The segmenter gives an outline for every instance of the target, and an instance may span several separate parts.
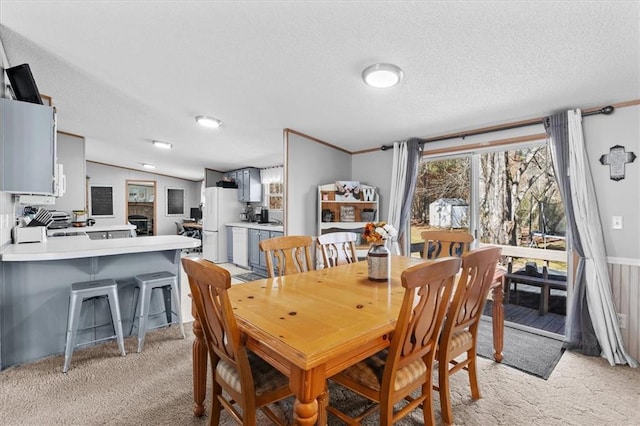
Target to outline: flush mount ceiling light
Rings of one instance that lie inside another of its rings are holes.
[[[205,116],[200,115],[195,117],[196,122],[201,125],[205,127],[216,128],[218,128],[222,126],[222,122],[219,120],[211,117]]]
[[[403,72],[398,66],[391,64],[374,64],[364,69],[362,73],[362,77],[365,83],[370,86],[376,88],[389,88],[398,84],[403,79]]]
[[[166,149],[171,149],[173,145],[171,143],[155,140],[152,141],[152,142],[157,148]]]
[[[147,169],[154,169],[157,167],[153,164],[145,163],[142,163],[142,166]]]

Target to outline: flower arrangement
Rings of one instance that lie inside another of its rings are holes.
[[[391,225],[384,222],[378,222],[376,223],[370,222],[365,225],[363,235],[364,240],[370,243],[382,243],[383,241],[397,237],[397,230]]]

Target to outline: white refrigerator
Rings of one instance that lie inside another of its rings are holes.
[[[202,242],[203,248],[203,257],[207,260],[217,263],[223,263],[228,261],[227,254],[227,232],[225,224],[231,222],[238,222],[244,206],[237,200],[237,189],[214,187],[205,188],[205,197],[202,220],[203,228]]]

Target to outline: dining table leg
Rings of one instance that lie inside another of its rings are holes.
[[[504,276],[502,275],[496,277],[496,281],[493,286],[492,293],[492,298],[493,302],[492,311],[493,340],[494,352],[494,358],[496,362],[501,362],[503,359],[504,329],[504,307],[503,303],[504,299],[504,293],[503,286]]]
[[[192,349],[193,375],[193,396],[194,400],[193,409],[194,416],[200,417],[205,414],[204,402],[206,395],[207,361],[207,350],[204,338],[202,327],[194,308],[192,314],[194,319],[193,324],[193,330],[195,338]]]
[[[309,370],[303,370],[297,367],[293,367],[290,374],[290,387],[296,398],[294,405],[294,420],[296,425],[300,425],[309,426],[317,424],[323,426],[327,425],[326,405],[328,396],[326,393],[326,375],[323,367],[319,367]]]

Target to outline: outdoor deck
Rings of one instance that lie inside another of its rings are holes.
[[[541,316],[538,311],[537,307],[530,307],[511,304],[504,304],[505,321],[511,322],[548,332],[563,335],[565,330],[565,315],[550,312]],[[492,301],[488,300],[484,310],[484,315],[491,316]]]

